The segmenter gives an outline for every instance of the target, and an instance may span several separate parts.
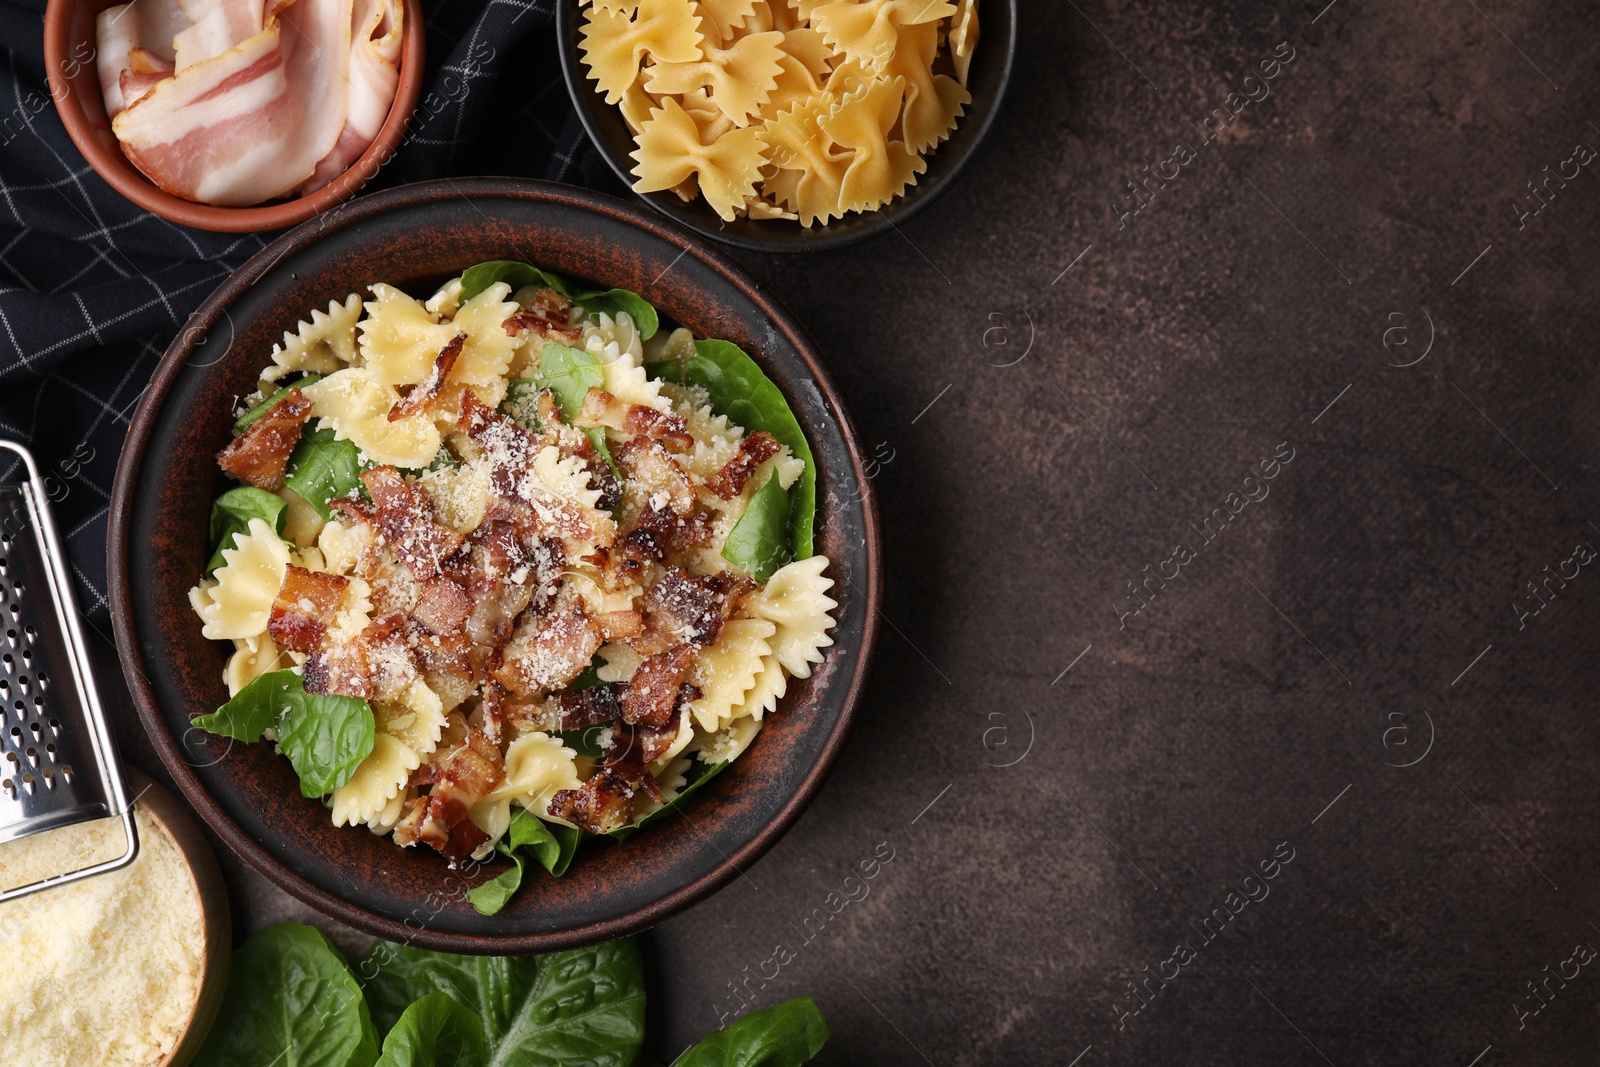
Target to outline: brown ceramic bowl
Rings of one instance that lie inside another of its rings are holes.
[[[160,189],[128,159],[112,131],[94,61],[96,15],[120,0],[48,0],[44,25],[44,54],[50,94],[69,136],[92,167],[111,186],[136,205],[176,223],[205,230],[236,233],[265,231],[296,225],[352,197],[391,158],[403,138],[407,122],[417,104],[423,78],[425,30],[420,0],[402,0],[405,21],[397,92],[388,117],[366,152],[332,183],[307,196],[243,208],[206,205],[175,196]]]
[[[703,898],[747,869],[801,815],[845,742],[874,647],[880,594],[880,550],[876,505],[860,446],[840,397],[810,340],[785,310],[737,268],[661,217],[608,197],[547,183],[482,179],[414,185],[361,197],[275,240],[206,300],[166,352],[135,417],[119,465],[109,514],[111,611],[125,675],[150,738],[191,804],[257,870],[320,912],[379,936],[449,951],[497,954],[551,951],[617,937],[648,927]],[[213,459],[229,439],[233,398],[251,391],[275,341],[310,310],[381,279],[422,295],[474,262],[518,258],[600,286],[638,291],[671,321],[745,347],[784,391],[814,450],[818,469],[818,551],[830,557],[838,624],[825,659],[809,679],[796,680],[757,740],[734,765],[695,794],[682,816],[661,821],[624,842],[587,841],[563,879],[549,878],[533,864],[527,884],[497,916],[482,917],[463,899],[464,891],[505,869],[500,862],[472,871],[453,871],[429,848],[403,849],[360,828],[335,828],[321,803],[301,797],[291,766],[267,744],[231,744],[189,724],[224,701],[225,646],[205,640],[185,596],[204,568],[210,501],[227,486]]]

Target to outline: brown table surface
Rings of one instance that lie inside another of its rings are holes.
[[[798,258],[739,256],[811,329],[849,399],[866,445],[880,451],[888,594],[881,651],[859,724],[827,787],[791,833],[743,879],[650,934],[653,1050],[666,1058],[717,1025],[739,982],[762,1005],[809,993],[832,1022],[827,1063],[1569,1064],[1592,1060],[1600,1037],[1600,978],[1571,960],[1579,943],[1599,944],[1596,763],[1600,576],[1585,545],[1600,545],[1596,261],[1600,8],[1586,2],[1130,4],[1031,2],[1006,112],[959,187],[901,230],[852,251]],[[293,916],[330,927],[224,854],[241,930]],[[830,913],[845,876],[884,842],[893,852],[862,899]],[[798,953],[765,987],[756,976],[781,941]],[[1242,81],[1261,61],[1293,52],[1275,79]],[[1196,129],[1237,90],[1231,121]],[[133,762],[159,770],[134,737]],[[353,952],[366,939],[331,930]]]

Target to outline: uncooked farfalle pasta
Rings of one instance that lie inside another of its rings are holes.
[[[473,894],[480,911],[497,911],[522,879],[524,847],[555,874],[563,872],[582,834],[628,835],[740,756],[796,677],[808,677],[832,639],[827,558],[812,553],[816,471],[807,442],[782,395],[749,356],[732,344],[660,327],[655,309],[631,291],[587,290],[528,264],[500,261],[474,266],[423,301],[381,282],[312,313],[274,349],[256,394],[242,402],[219,466],[242,484],[217,498],[211,520],[212,555],[190,598],[207,638],[232,644],[224,675],[232,699],[196,724],[240,741],[272,740],[293,765],[304,796],[323,798],[336,825],[362,825],[405,846],[427,844],[453,863],[501,849],[515,866]]]
[[[636,139],[634,189],[641,193],[671,189],[686,201],[701,195],[721,218],[791,219],[809,226],[854,212],[876,210],[903,193],[926,169],[926,156],[948,137],[971,98],[966,86],[979,32],[976,0],[587,0],[580,48],[589,76],[609,104],[617,105]]]

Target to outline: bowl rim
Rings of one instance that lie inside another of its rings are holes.
[[[283,202],[245,207],[226,207],[191,201],[164,191],[140,171],[115,145],[104,144],[95,134],[88,110],[66,73],[69,65],[90,66],[94,85],[100,85],[91,61],[69,60],[68,30],[72,11],[82,0],[48,0],[44,20],[43,50],[49,94],[71,141],[98,176],[129,202],[172,223],[215,232],[250,233],[279,229],[299,224],[353,197],[397,152],[421,96],[426,54],[426,28],[420,0],[400,0],[404,10],[400,69],[395,98],[382,126],[368,148],[333,181],[312,193]],[[97,96],[91,106],[104,115],[104,102]]]
[[[668,190],[644,194],[632,192],[633,177],[627,159],[617,157],[609,148],[591,109],[597,106],[616,110],[616,105],[607,104],[590,84],[577,59],[575,19],[587,0],[559,0],[555,21],[562,72],[573,106],[591,143],[634,198],[701,236],[747,251],[784,254],[798,254],[843,249],[876,238],[910,220],[946,193],[965,171],[986,140],[1001,109],[1015,69],[1021,0],[988,0],[992,4],[1004,5],[1009,14],[1009,31],[1005,37],[1004,56],[992,103],[980,118],[962,152],[913,200],[898,197],[852,230],[828,235],[824,224],[820,235],[799,242],[767,240],[706,223],[685,211],[680,200]],[[931,161],[944,146],[942,142],[927,156]],[[800,224],[777,219],[792,227]]]
[[[181,792],[209,826],[256,871],[320,913],[377,936],[439,950],[498,955],[556,951],[625,936],[649,928],[699,902],[732,881],[777,843],[810,804],[838,759],[860,708],[879,634],[883,591],[882,545],[878,501],[850,412],[806,331],[763,287],[717,250],[700,242],[665,218],[608,195],[561,184],[532,180],[484,178],[414,183],[357,198],[340,209],[279,236],[223,281],[191,316],[164,353],[134,415],[117,466],[108,515],[108,602],[120,663],[142,726]],[[758,831],[702,874],[629,911],[566,929],[511,935],[440,931],[393,919],[335,895],[296,873],[243,830],[199,782],[166,724],[144,670],[130,592],[132,511],[147,447],[165,400],[186,366],[185,345],[284,257],[313,243],[327,230],[355,226],[388,210],[440,199],[509,197],[604,213],[677,245],[740,290],[777,331],[787,334],[818,391],[835,414],[862,505],[864,580],[854,586],[864,597],[864,621],[859,646],[851,651],[849,673],[837,720],[800,784]]]

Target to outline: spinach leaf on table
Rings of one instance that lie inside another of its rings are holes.
[[[331,428],[320,428],[305,431],[287,463],[286,485],[313,507],[325,521],[332,517],[328,501],[349,496],[353,492],[362,489],[360,451],[352,441],[337,440]]]
[[[705,1038],[675,1061],[672,1067],[798,1067],[817,1055],[831,1035],[826,1020],[810,997],[799,997],[745,1016]]]
[[[584,949],[536,957],[464,957],[379,941],[363,966],[368,1001],[380,1029],[393,1028],[407,1007],[424,995],[438,991],[475,1010],[480,1017],[490,1062],[528,1067],[555,1067],[578,1063],[602,1067],[631,1067],[644,1036],[644,984],[638,951],[632,940],[621,940]]]
[[[240,487],[224,492],[213,502],[209,525],[210,540],[215,547],[205,569],[207,577],[226,563],[222,549],[236,547],[236,536],[248,533],[249,519],[260,518],[281,535],[286,521],[287,502],[275,494],[255,487]]]
[[[684,382],[706,389],[713,409],[750,432],[765,431],[789,447],[792,453],[805,462],[805,471],[790,489],[791,505],[789,527],[794,559],[808,559],[813,553],[816,477],[815,460],[799,423],[779,389],[752,358],[734,344],[721,340],[696,340],[696,353],[685,367]]]
[[[255,935],[234,953],[219,1016],[195,1062],[195,1067],[241,1067],[258,1064],[279,1064],[285,1067],[372,1067],[378,1055],[378,1040],[367,1002],[346,961],[318,930],[296,923],[282,923]]]
[[[407,1008],[385,1038],[377,1067],[486,1067],[489,1061],[481,1019],[476,1013],[460,1004],[445,993],[435,992],[423,996]]]
[[[320,797],[347,783],[361,762],[370,755],[375,743],[375,720],[369,702],[358,698],[306,693],[302,677],[289,668],[258,676],[215,712],[194,718],[193,723],[212,733],[253,744],[269,726],[275,730],[278,744],[295,768],[304,797]]]

